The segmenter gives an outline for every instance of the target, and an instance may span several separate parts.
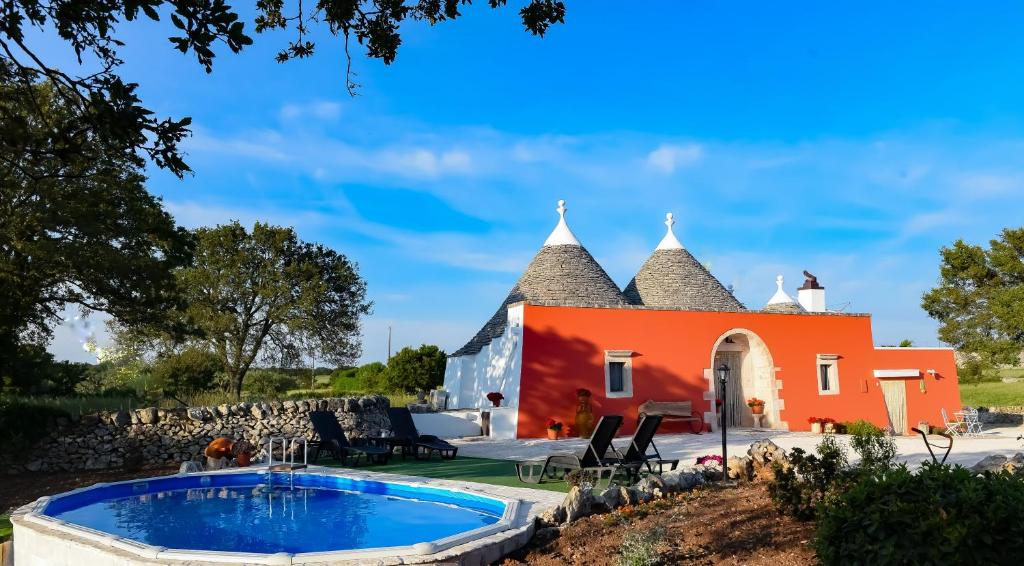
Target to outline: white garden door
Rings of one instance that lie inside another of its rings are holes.
[[[890,422],[895,434],[902,435],[907,433],[906,383],[903,379],[885,379],[880,381],[884,398],[888,413]]]

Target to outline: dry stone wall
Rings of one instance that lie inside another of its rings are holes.
[[[244,439],[260,448],[259,459],[269,436],[313,438],[313,432],[308,415],[312,410],[329,410],[335,413],[349,438],[380,436],[391,428],[388,416],[389,400],[381,395],[366,397],[228,404],[211,407],[168,409],[147,408],[86,415],[74,421],[63,419],[52,424],[50,432],[31,452],[12,461],[0,463],[10,473],[41,471],[97,470],[112,468],[178,464],[184,461],[200,459],[207,444],[217,437]]]

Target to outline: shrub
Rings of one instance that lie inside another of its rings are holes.
[[[880,473],[863,475],[819,508],[815,547],[822,564],[1016,564],[1024,551],[1024,522],[1019,520],[1024,513],[1024,479],[1007,474],[975,476],[967,469],[926,463],[916,474],[902,466]]]
[[[879,427],[868,421],[862,419],[851,422],[843,423],[848,434],[855,435],[870,435],[881,436],[885,433]]]
[[[618,562],[618,566],[653,566],[660,563],[660,556],[656,548],[658,544],[664,537],[664,530],[660,527],[656,528],[628,532],[624,537]]]
[[[774,465],[775,479],[769,486],[769,495],[781,511],[801,519],[810,519],[814,517],[816,507],[843,478],[844,472],[849,468],[845,451],[833,435],[827,433],[817,447],[817,454],[808,454],[800,448],[793,448],[790,458],[792,467],[786,469],[777,463]]]
[[[12,400],[0,399],[0,454],[17,457],[25,455],[40,440],[48,433],[49,426],[56,418],[69,418],[69,413],[61,409],[42,405],[33,405]]]
[[[893,467],[895,461],[896,451],[895,443],[891,437],[862,431],[854,434],[851,439],[851,445],[853,449],[860,457],[859,467],[864,470],[887,469]]]
[[[179,353],[170,355],[159,359],[152,365],[151,374],[154,383],[163,390],[173,395],[186,392],[196,392],[209,391],[215,387],[219,375],[224,369],[221,360],[213,353],[197,348],[188,348]]]
[[[412,392],[421,391],[429,391],[442,384],[447,360],[446,354],[436,346],[430,345],[422,345],[419,349],[404,348],[394,355],[388,362],[387,369],[380,375],[382,384],[387,390]]]
[[[244,380],[243,391],[257,395],[274,397],[282,395],[290,390],[299,388],[298,380],[292,376],[272,370],[266,369],[255,369],[248,372]]]

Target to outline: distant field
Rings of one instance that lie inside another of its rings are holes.
[[[960,385],[961,400],[964,405],[975,407],[984,406],[997,406],[1024,405],[1024,381],[1015,383],[983,382],[975,385],[969,384]]]

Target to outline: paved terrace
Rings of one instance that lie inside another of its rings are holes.
[[[450,441],[459,446],[459,456],[513,460],[524,460],[542,458],[554,452],[581,451],[587,444],[586,440],[573,438],[554,441],[543,439],[509,440],[495,440],[480,438],[464,438]],[[954,438],[953,448],[947,462],[969,467],[988,455],[1001,454],[1008,456],[1024,451],[1024,441],[1016,440],[1024,431],[1022,427],[991,428],[977,438]],[[664,458],[679,459],[683,464],[695,462],[697,457],[708,454],[721,454],[721,434],[715,432],[697,435],[691,434],[669,434],[655,436],[655,443]],[[812,452],[821,439],[821,434],[751,429],[729,430],[728,445],[729,455],[745,455],[750,444],[761,439],[769,439],[788,451],[796,447]],[[930,457],[919,435],[895,437],[898,453],[897,458],[915,468]],[[856,456],[849,447],[849,435],[838,435],[838,439],[846,446],[852,461]],[[617,447],[628,446],[628,437],[621,437],[614,442]],[[934,442],[946,442],[942,437],[932,436]]]

